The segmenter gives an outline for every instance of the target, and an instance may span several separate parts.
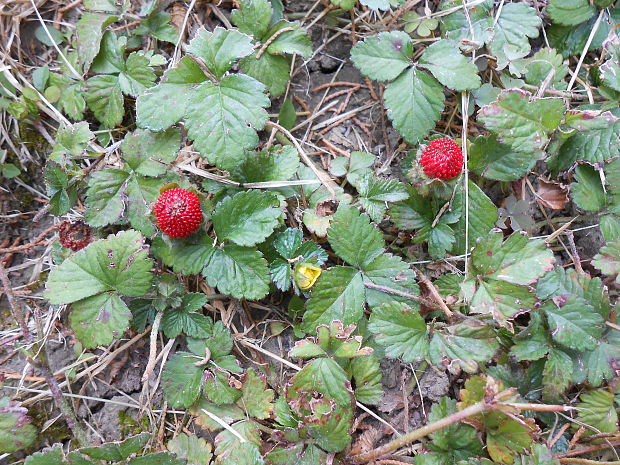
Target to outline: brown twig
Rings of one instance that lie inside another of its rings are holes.
[[[369,282],[364,282],[365,287],[372,289],[378,290],[386,293],[400,296],[418,302],[436,310],[444,312],[444,309],[437,303],[423,297],[394,289],[379,285]],[[448,309],[450,316],[453,317],[455,313]]]
[[[38,245],[42,245],[43,239],[51,232],[58,228],[58,225],[55,225],[48,228],[40,234],[31,242],[20,246],[4,248],[0,248],[0,254],[5,254],[18,252],[26,250]]]
[[[445,302],[433,284],[428,278],[425,274],[418,270],[416,270],[417,275],[419,280],[426,286],[434,300],[439,306],[441,310],[449,321],[453,320],[454,313],[450,310]]]
[[[611,441],[599,444],[581,448],[567,451],[562,453],[554,454],[554,458],[562,459],[563,458],[581,455],[597,451],[611,447],[620,446],[620,438],[619,440]]]
[[[256,57],[257,61],[262,56],[268,47],[272,43],[282,34],[286,32],[292,31],[296,30],[292,27],[284,27],[272,35],[263,45],[257,54]]]

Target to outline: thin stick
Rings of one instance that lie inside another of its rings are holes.
[[[579,71],[588,52],[589,48],[600,25],[605,9],[601,9],[598,17],[591,31],[587,41],[585,45],[574,72],[572,75],[566,90],[568,93],[572,88],[578,76]]]
[[[435,302],[430,300],[423,297],[412,294],[398,290],[379,285],[369,282],[364,282],[364,286],[368,288],[373,289],[387,293],[410,299],[425,305],[436,310],[442,311],[448,318],[452,318],[454,315],[454,313],[448,309],[448,313],[446,313],[442,306]]]
[[[463,124],[462,131],[462,152],[464,160],[464,179],[465,201],[465,229],[464,233],[465,237],[465,253],[469,253],[469,189],[468,184],[469,180],[468,165],[468,160],[467,139],[469,119],[468,111],[469,101],[469,97],[467,92],[461,94],[462,98],[461,107]],[[465,257],[464,270],[467,276],[469,262],[467,254]]]
[[[142,382],[145,384],[152,373],[156,363],[157,349],[157,336],[159,331],[159,327],[163,316],[164,311],[158,311],[152,325],[150,337],[150,342],[149,357],[148,362],[142,377]]]
[[[424,283],[429,290],[433,298],[437,303],[444,314],[449,321],[454,317],[454,313],[450,310],[440,294],[439,293],[436,288],[426,275],[418,270],[417,271],[418,277],[422,283]]]

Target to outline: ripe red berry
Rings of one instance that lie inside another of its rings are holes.
[[[162,232],[167,235],[174,238],[182,238],[191,234],[197,230],[202,220],[202,213],[199,200],[196,194],[187,190],[179,188],[175,188],[164,191],[159,197],[154,207],[154,213],[158,221],[158,225]]]
[[[425,174],[431,178],[448,179],[455,177],[461,172],[463,165],[463,157],[461,148],[452,140],[445,138],[441,138],[431,141],[423,152],[419,160]]]

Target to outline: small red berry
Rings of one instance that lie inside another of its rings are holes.
[[[452,140],[445,138],[440,138],[432,141],[430,143],[423,152],[419,160],[425,174],[431,178],[450,179],[460,174],[463,166],[463,157],[461,148]]]
[[[199,200],[196,194],[190,191],[179,188],[175,188],[164,191],[159,197],[154,207],[154,213],[158,221],[158,225],[162,232],[167,235],[174,238],[182,238],[191,234],[197,230],[202,220],[202,213]]]

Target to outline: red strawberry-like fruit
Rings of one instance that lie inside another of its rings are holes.
[[[445,180],[455,177],[461,172],[463,165],[463,157],[461,148],[452,140],[445,138],[440,138],[432,141],[430,143],[423,152],[419,160],[425,174],[432,178],[437,178]]]
[[[179,188],[174,188],[165,191],[160,195],[154,207],[154,213],[158,221],[158,225],[162,232],[167,235],[174,238],[182,238],[191,234],[197,230],[202,220],[202,213],[199,200],[196,194],[190,191]]]

